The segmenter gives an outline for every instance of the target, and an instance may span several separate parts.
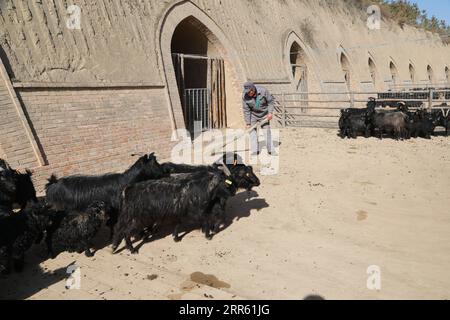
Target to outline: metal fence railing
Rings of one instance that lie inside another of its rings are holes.
[[[390,85],[389,88],[392,91],[415,91],[419,90],[419,91],[423,90],[436,89],[450,90],[450,83],[448,82],[443,82],[439,83],[428,83],[420,84],[414,83],[400,84]]]
[[[210,114],[210,102],[211,94],[209,89],[203,88],[198,89],[185,89],[184,96],[184,102],[183,109],[185,121],[186,128],[191,134],[195,132],[201,132],[206,131],[211,129]]]
[[[275,116],[279,125],[283,127],[296,126],[333,128],[337,127],[340,114],[340,110],[348,108],[366,108],[369,98],[375,98],[379,107],[397,107],[400,102],[404,103],[410,108],[427,108],[432,109],[433,107],[448,108],[445,104],[450,104],[450,89],[429,89],[427,90],[422,90],[395,92],[391,91],[385,92],[310,92],[306,95],[303,93],[286,93],[274,94],[277,102]],[[307,99],[303,98],[307,95]]]

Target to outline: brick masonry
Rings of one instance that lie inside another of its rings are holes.
[[[39,165],[39,161],[36,156],[31,135],[27,135],[26,120],[22,112],[14,90],[11,85],[9,78],[6,73],[4,67],[0,60],[0,135],[1,139],[0,152],[0,157],[8,160],[11,166],[16,167],[35,167]]]
[[[79,173],[91,174],[122,171],[135,161],[130,155],[134,153],[145,153],[156,152],[159,159],[167,159],[170,154],[171,123],[169,118],[167,106],[162,89],[88,89],[80,90],[60,89],[44,90],[29,89],[19,91],[19,97],[29,116],[38,141],[41,146],[48,165],[35,169],[35,179],[40,192],[44,184],[51,172],[62,176]]]

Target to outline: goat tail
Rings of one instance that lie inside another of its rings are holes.
[[[58,181],[58,179],[56,175],[54,174],[52,174],[50,178],[49,177],[48,182],[45,187],[46,189],[47,191],[49,187],[57,183]]]

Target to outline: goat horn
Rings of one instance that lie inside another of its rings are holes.
[[[227,166],[227,165],[222,162],[222,169],[224,173],[228,176],[231,176],[231,172]]]
[[[131,155],[132,157],[139,156],[141,156],[139,157],[146,155],[143,153],[136,153]]]

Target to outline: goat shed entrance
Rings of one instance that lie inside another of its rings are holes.
[[[176,28],[172,38],[171,46],[172,56],[180,99],[182,106],[186,129],[191,133],[191,137],[195,138],[195,134],[214,129],[221,129],[227,127],[226,92],[226,84],[225,63],[220,51],[215,42],[211,40],[210,31],[201,23],[193,17],[189,17],[181,22]]]
[[[205,56],[174,53],[173,55],[176,77],[181,100],[186,128],[191,134],[198,133],[209,130],[225,128],[227,125],[226,104],[225,81],[225,65],[223,59],[211,58]]]

